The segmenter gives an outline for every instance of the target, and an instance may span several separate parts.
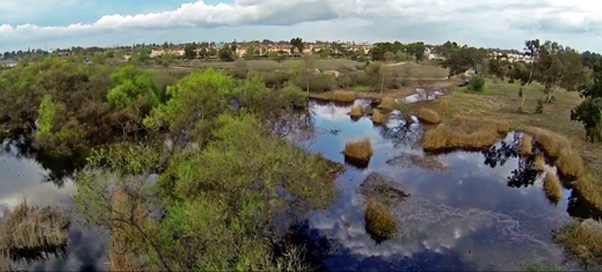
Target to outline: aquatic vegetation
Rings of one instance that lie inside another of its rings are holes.
[[[559,158],[561,149],[565,147],[570,147],[570,143],[566,138],[548,130],[540,128],[535,127],[531,127],[524,130],[533,136],[535,140],[541,147],[547,155],[553,158]]]
[[[350,115],[352,118],[358,118],[362,117],[365,113],[365,108],[363,105],[359,104],[355,105],[354,104],[351,108]]]
[[[543,181],[543,187],[547,197],[553,202],[556,203],[561,199],[562,199],[563,195],[562,185],[557,175],[552,172],[548,171],[547,170]]]
[[[68,230],[70,223],[69,219],[65,212],[55,207],[47,207],[29,206],[26,202],[22,202],[15,207],[1,222],[0,227],[0,250],[9,253],[21,250],[37,250],[43,252],[47,249],[51,250],[62,247],[66,244],[68,236]]]
[[[395,218],[392,212],[383,204],[377,201],[372,199],[368,199],[364,216],[365,220],[365,226],[366,230],[374,240],[378,243],[382,242],[393,237],[398,232],[397,225]]]
[[[338,90],[340,91],[334,91],[332,98],[334,101],[343,102],[354,102],[356,99],[356,93],[351,91],[342,91]]]
[[[434,111],[426,108],[419,108],[416,112],[416,116],[422,121],[426,123],[433,124],[437,124],[441,122],[441,120],[437,112]]]
[[[422,144],[425,150],[432,151],[450,149],[478,149],[487,148],[495,144],[499,137],[496,128],[485,126],[475,130],[465,126],[456,127],[445,124],[441,124],[436,127],[427,131],[424,136]]]
[[[573,183],[574,190],[576,190],[579,194],[583,196],[583,198],[593,205],[598,211],[602,211],[602,191],[598,188],[602,188],[602,181],[601,181],[589,173]]]
[[[345,156],[355,159],[360,160],[370,160],[373,154],[372,146],[371,145],[371,140],[368,138],[364,138],[366,139],[354,141],[350,141],[346,143],[344,152]]]
[[[535,170],[541,172],[545,171],[546,161],[545,163],[545,158],[543,154],[540,154],[536,155],[534,163]]]
[[[558,243],[562,244],[565,248],[585,266],[590,267],[602,265],[602,222],[591,219],[587,219],[579,223],[574,223],[563,228],[556,234],[555,239]]]
[[[556,165],[562,175],[568,176],[572,178],[578,178],[582,177],[585,171],[583,162],[580,155],[569,147],[563,147],[560,151],[559,157]]]
[[[520,148],[520,154],[524,156],[527,156],[532,154],[533,148],[533,138],[529,135],[527,134],[523,135],[523,136]]]
[[[377,109],[374,109],[372,116],[372,120],[374,124],[378,125],[383,124],[387,122],[388,116],[385,114],[381,113],[381,111]]]

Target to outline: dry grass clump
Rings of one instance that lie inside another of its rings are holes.
[[[364,216],[365,220],[365,226],[366,230],[374,240],[378,243],[382,242],[393,237],[398,232],[397,228],[397,224],[394,216],[392,212],[383,204],[377,201],[372,199],[367,199],[367,205]]]
[[[383,110],[387,112],[389,112],[397,108],[397,104],[394,98],[388,97],[387,97],[382,98],[382,99],[379,107]]]
[[[520,150],[521,155],[526,156],[530,155],[532,154],[533,146],[533,139],[530,135],[526,134],[524,134],[522,140]]]
[[[549,199],[553,202],[556,203],[563,197],[562,185],[559,179],[556,174],[552,173],[553,172],[546,171],[546,173],[545,177],[543,181],[543,187],[544,191]]]
[[[351,108],[350,116],[353,118],[359,118],[363,116],[365,112],[365,108],[363,105],[359,104],[355,105],[354,104]]]
[[[419,108],[416,112],[416,116],[422,121],[431,124],[437,124],[441,122],[441,120],[438,113],[432,110],[425,108]]]
[[[345,102],[354,102],[356,99],[356,93],[351,91],[344,91],[338,90],[340,91],[334,91],[332,98],[334,101]]]
[[[590,174],[585,176],[573,183],[574,190],[575,190],[581,195],[582,195],[585,200],[590,203],[598,210],[602,210],[602,190],[599,189],[602,188],[602,182],[594,176]]]
[[[562,174],[574,178],[578,178],[582,177],[585,171],[583,162],[580,155],[569,147],[563,147],[560,151],[559,157],[556,165]]]
[[[436,150],[457,149],[478,149],[487,148],[493,145],[497,142],[499,135],[495,127],[489,126],[482,126],[477,128],[469,126],[465,124],[454,126],[447,124],[439,124],[436,128],[428,130],[425,134],[422,143],[425,150],[436,151]]]
[[[346,143],[344,154],[348,157],[358,160],[366,160],[364,161],[370,160],[371,156],[373,155],[373,151],[371,146],[371,142],[369,138],[364,138],[366,139],[355,141],[351,141]]]
[[[372,117],[372,120],[374,124],[379,125],[383,124],[387,122],[388,116],[382,113],[381,112],[380,110],[376,109],[374,109]]]
[[[545,163],[545,158],[543,154],[538,154],[535,158],[534,167],[535,165],[535,170],[541,172],[545,171],[546,161]]]
[[[540,145],[547,155],[553,158],[559,158],[561,149],[565,147],[570,147],[570,143],[566,138],[555,133],[541,128],[533,127],[529,128],[525,131],[534,136],[535,141]]]
[[[29,206],[26,202],[22,202],[14,208],[14,210],[4,217],[0,225],[0,250],[5,251],[9,251],[27,249],[36,249],[57,248],[66,244],[68,236],[68,231],[70,223],[68,216],[60,209],[56,207],[45,207]]]
[[[558,243],[560,243],[574,256],[583,264],[587,267],[593,267],[602,265],[602,222],[591,219],[587,219],[579,223],[572,224],[566,227],[565,227],[556,234],[555,239]]]

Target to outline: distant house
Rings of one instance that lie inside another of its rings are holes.
[[[152,49],[150,56],[150,58],[154,58],[163,56],[165,54],[165,50],[163,49]]]
[[[0,68],[12,68],[17,66],[18,62],[14,60],[0,60]]]

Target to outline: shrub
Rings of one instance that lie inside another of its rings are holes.
[[[585,171],[583,162],[580,155],[569,147],[565,147],[561,149],[558,160],[556,164],[561,174],[565,175],[572,178],[578,178],[582,177]]]
[[[334,91],[332,100],[333,99],[334,101],[345,102],[354,102],[356,98],[356,94],[355,92],[347,91]]]
[[[377,243],[379,243],[391,238],[398,232],[397,228],[397,224],[394,216],[392,212],[383,204],[375,200],[368,199],[366,208],[364,216],[365,220],[365,226],[366,230]]]
[[[386,122],[388,118],[388,116],[380,112],[380,110],[376,109],[375,108],[372,115],[372,119],[373,123],[378,125],[382,124]]]
[[[285,71],[272,71],[274,72],[269,72],[261,73],[262,78],[268,88],[278,88],[279,86],[283,86],[285,82],[289,81],[291,77],[290,73]]]
[[[584,265],[588,267],[602,265],[602,222],[591,219],[587,219],[579,223],[575,223],[565,227],[558,232],[555,237],[555,241],[562,244],[566,249]]]
[[[471,78],[467,87],[467,89],[473,91],[482,92],[484,91],[485,81],[483,77],[481,76],[476,75]]]
[[[556,174],[552,173],[553,172],[546,171],[546,173],[543,182],[543,188],[546,195],[552,202],[557,203],[563,196],[562,186],[560,181]]]
[[[416,116],[422,121],[426,123],[433,124],[437,124],[441,122],[441,120],[437,112],[434,111],[429,109],[423,108],[419,108],[416,113]]]
[[[394,98],[388,97],[383,97],[379,107],[383,110],[387,112],[389,112],[397,108],[397,104]]]
[[[533,143],[533,139],[530,135],[526,134],[524,134],[522,140],[520,150],[521,155],[526,156],[531,155],[532,153]]]
[[[364,138],[366,139],[355,141],[351,141],[346,143],[344,154],[348,157],[359,160],[369,160],[373,154],[373,151],[371,146],[371,142],[369,138]]]
[[[535,109],[535,113],[540,114],[542,114],[544,110],[544,103],[543,99],[539,99],[537,102],[536,108]]]
[[[353,118],[359,118],[363,116],[365,112],[365,108],[364,106],[360,104],[355,104],[357,105],[353,105],[351,108],[350,116]]]

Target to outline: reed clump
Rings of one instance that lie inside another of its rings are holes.
[[[388,116],[380,112],[382,111],[379,110],[374,108],[372,116],[372,120],[374,124],[379,125],[383,124],[387,122]]]
[[[551,201],[555,203],[558,203],[563,196],[562,185],[558,177],[555,173],[548,171],[547,170],[543,181],[543,188],[546,195],[550,200]]]
[[[30,206],[26,202],[22,202],[15,207],[9,214],[4,217],[0,225],[0,251],[8,252],[17,250],[30,249],[37,249],[41,250],[57,248],[64,246],[67,242],[68,234],[70,223],[69,219],[65,212],[57,207],[46,207]]]
[[[365,108],[363,105],[359,104],[355,105],[354,104],[351,108],[350,116],[353,118],[361,118],[365,113]]]
[[[373,154],[370,138],[366,138],[362,140],[352,141],[346,142],[344,154],[348,157],[356,160],[369,161]]]
[[[543,154],[538,154],[537,156],[536,154],[534,165],[536,170],[540,172],[546,171],[545,170],[545,164],[546,166],[545,158]]]
[[[379,106],[383,111],[388,112],[392,111],[397,108],[397,103],[394,98],[388,97],[383,97]]]
[[[602,265],[602,223],[593,219],[588,219],[578,223],[571,224],[565,227],[558,232],[555,237],[555,241],[561,244],[586,267],[593,267]]]
[[[339,91],[334,91],[332,98],[334,101],[343,102],[354,102],[356,99],[356,93],[351,91],[347,91],[337,90]]]
[[[529,134],[524,134],[522,140],[520,148],[520,154],[524,156],[528,156],[532,154],[533,148],[533,140],[532,136],[528,135]]]
[[[507,134],[510,130],[510,123],[506,120],[500,120],[488,118],[478,117],[480,118],[457,115],[454,118],[453,122],[457,124],[471,124],[479,126],[485,126],[494,127],[498,134]]]
[[[571,148],[567,146],[568,147],[563,147],[560,151],[559,155],[558,160],[556,164],[561,174],[575,179],[582,177],[585,171],[583,162],[580,155],[575,151]]]
[[[591,174],[588,174],[573,183],[574,190],[575,190],[586,200],[598,210],[601,211],[602,209],[602,190],[599,189],[602,188],[602,182],[597,178]]]
[[[535,141],[539,144],[545,153],[550,157],[555,159],[559,158],[561,149],[566,147],[570,147],[570,143],[566,138],[548,130],[540,128],[535,127],[531,127],[524,130],[533,136]]]
[[[375,241],[379,243],[391,238],[398,233],[397,224],[395,218],[393,214],[387,207],[387,206],[377,201],[372,199],[368,199],[366,208],[364,216],[365,220],[365,227],[367,232]]]
[[[440,117],[438,113],[432,110],[425,108],[419,108],[416,112],[416,117],[422,121],[429,124],[439,124],[441,121]]]

